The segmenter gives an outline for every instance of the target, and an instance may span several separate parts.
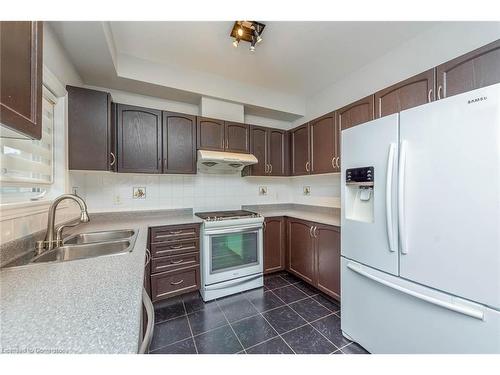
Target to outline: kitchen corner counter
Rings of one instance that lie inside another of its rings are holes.
[[[271,204],[267,205],[252,205],[244,206],[241,208],[258,213],[265,217],[272,217],[285,216],[319,223],[329,225],[341,227],[341,223],[340,208],[324,207],[306,205],[296,204]]]
[[[137,229],[138,233],[133,250],[129,253],[56,263],[43,263],[11,268],[0,269],[0,319],[1,323],[0,342],[0,352],[8,353],[137,353],[140,342],[144,265],[148,236],[148,227],[179,224],[198,223],[203,221],[192,214],[191,210],[170,210],[162,211],[101,214],[90,215],[92,221],[75,227],[73,232],[86,232],[121,229]]]

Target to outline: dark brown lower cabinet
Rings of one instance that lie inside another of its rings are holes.
[[[200,288],[200,265],[199,242],[199,224],[187,224],[180,225],[156,227],[150,228],[150,234],[149,249],[151,250],[150,281],[151,299],[154,302],[178,295],[197,290]]]
[[[314,284],[314,247],[312,233],[312,223],[299,219],[289,218],[287,226],[288,242],[288,262],[287,267],[289,271],[309,283]]]
[[[340,228],[293,218],[287,218],[288,252],[287,271],[307,282],[333,298],[340,299]]]
[[[332,226],[320,224],[315,224],[316,228],[314,232],[315,237],[316,267],[316,287],[323,292],[337,299],[340,299],[340,228]]]
[[[284,270],[285,268],[285,248],[286,240],[285,233],[286,229],[284,217],[270,217],[265,219],[264,224],[264,274]]]

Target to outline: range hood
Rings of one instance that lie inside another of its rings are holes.
[[[250,154],[237,153],[214,151],[198,150],[198,154],[197,163],[199,171],[211,173],[236,173],[241,171],[246,166],[258,163],[258,160],[254,155]]]

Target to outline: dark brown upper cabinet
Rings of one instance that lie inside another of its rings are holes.
[[[114,150],[114,127],[111,118],[111,98],[109,94],[105,92],[83,88],[67,86],[68,98],[68,146],[69,170],[90,170],[103,171],[114,170],[116,163],[116,153]]]
[[[336,111],[336,117],[338,125],[342,131],[349,128],[374,119],[374,94],[369,96],[348,105]]]
[[[437,93],[438,99],[440,99],[483,87],[500,82],[500,39],[496,41],[473,51],[443,64],[437,67]]]
[[[0,27],[0,123],[13,130],[33,139],[40,139],[42,134],[42,80],[43,22],[15,21],[1,21]]]
[[[178,113],[168,112],[163,112],[163,166],[163,173],[192,174],[196,174],[196,116],[187,115]]]
[[[284,270],[285,268],[285,249],[286,239],[285,235],[286,229],[286,221],[284,217],[270,217],[265,219],[264,224],[264,273],[269,273]]]
[[[380,91],[375,94],[375,117],[378,118],[395,113],[430,102],[435,100],[435,70],[431,69]]]
[[[284,176],[288,175],[288,133],[284,130],[254,126],[250,126],[250,151],[258,159],[258,163],[251,166],[251,170],[250,174],[254,176]]]
[[[310,163],[310,174],[328,173],[336,171],[336,149],[335,116],[334,111],[310,122],[309,126],[310,138],[311,142],[310,147],[311,152]]]
[[[201,117],[197,117],[197,148],[199,149],[215,151],[224,151],[225,147],[225,122],[222,120],[213,119]]]
[[[117,150],[118,172],[151,173],[161,173],[162,169],[162,116],[161,111],[127,105],[117,104]]]
[[[313,236],[312,234],[313,224],[307,221],[293,218],[288,218],[287,222],[288,248],[288,270],[309,283],[314,284],[315,270],[315,262]]]
[[[332,226],[320,224],[315,224],[315,228],[312,233],[315,238],[316,268],[316,287],[325,293],[339,300],[340,300],[340,276],[341,272],[340,261],[341,257],[340,250],[340,228]]]
[[[290,131],[291,153],[291,171],[292,175],[303,175],[310,174],[311,170],[310,155],[310,145],[309,124],[304,124]]]
[[[249,131],[249,125],[240,123],[230,122],[225,121],[225,144],[224,150],[229,152],[242,153],[249,153],[249,138],[250,140]]]

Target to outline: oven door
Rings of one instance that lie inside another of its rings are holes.
[[[205,285],[209,285],[242,277],[262,273],[263,271],[263,235],[262,226],[254,226],[239,227],[224,229],[212,229],[204,231],[203,252],[203,257],[207,261],[203,262],[204,281]]]

